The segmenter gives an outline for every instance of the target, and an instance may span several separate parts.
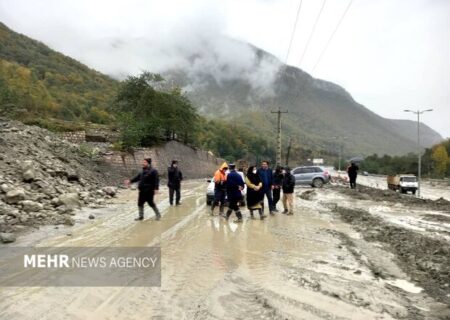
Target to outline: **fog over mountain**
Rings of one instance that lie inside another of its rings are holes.
[[[19,0],[20,6],[5,2],[0,3],[1,12],[0,17],[17,30],[46,43],[51,47],[77,59],[91,67],[119,79],[138,74],[145,70],[164,74],[186,91],[203,114],[214,117],[220,114],[230,118],[244,119],[255,118],[269,135],[273,133],[273,117],[266,114],[269,109],[281,106],[293,112],[286,122],[286,129],[304,144],[330,148],[329,137],[335,135],[350,135],[354,137],[347,147],[356,152],[401,153],[415,150],[414,121],[384,121],[366,108],[375,109],[370,105],[362,106],[351,90],[327,81],[317,80],[309,74],[292,66],[286,69],[279,57],[287,50],[286,34],[280,34],[280,40],[271,40],[280,45],[272,48],[278,56],[258,48],[236,35],[234,21],[230,12],[236,2],[205,1],[181,2],[174,4],[159,4],[155,2],[137,1],[131,5],[115,2],[71,2],[63,3],[49,0],[34,4]],[[274,17],[284,11],[286,21],[277,21],[289,30],[292,26],[292,6],[286,4],[282,10],[273,11]],[[428,146],[440,140],[441,136],[424,125],[423,145]],[[259,35],[273,36],[270,26],[277,30],[274,21],[267,21],[266,26],[260,25]],[[258,7],[276,8],[273,1],[260,1]],[[248,25],[242,25],[243,36],[257,17],[249,16]],[[238,116],[243,112],[263,112],[245,117]],[[364,82],[365,91],[370,91],[374,83]],[[397,94],[391,97],[385,96],[386,103],[399,98]],[[348,65],[349,76],[354,70],[352,65]],[[362,113],[366,114],[357,121],[353,119]],[[310,18],[305,18],[299,23],[307,24]],[[299,54],[294,44],[292,55]],[[36,15],[35,11],[43,11],[43,16]]]
[[[224,36],[254,45],[272,54],[284,63],[299,2],[291,0],[198,0],[186,1],[176,0],[165,2],[154,0],[109,1],[103,0],[94,1],[17,0],[13,1],[0,1],[0,20],[15,30],[47,44],[52,48],[72,57],[104,73],[122,78],[129,74],[137,74],[142,70],[161,71],[170,68],[179,68],[189,62],[184,53],[200,53],[204,42],[221,47],[217,59],[239,60],[240,68],[249,61],[249,52],[223,43],[220,38]],[[316,62],[349,2],[338,0],[327,1],[303,60],[299,64],[317,16],[322,5],[322,1],[304,0],[288,61],[289,65],[298,66],[316,78],[325,79],[346,88],[356,100],[383,117],[414,120],[413,116],[402,111],[406,108],[435,108],[434,112],[425,115],[422,121],[446,136],[450,136],[450,128],[444,119],[450,118],[450,77],[449,43],[450,1],[411,0],[407,2],[387,0],[371,1],[354,1],[317,67]],[[267,81],[267,77],[255,76],[256,80]]]

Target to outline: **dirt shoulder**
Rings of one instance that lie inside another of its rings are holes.
[[[361,209],[353,209],[337,205],[334,210],[344,222],[351,224],[363,237],[365,241],[381,243],[386,249],[394,254],[399,266],[432,297],[440,302],[450,305],[450,242],[441,237],[433,237],[429,234],[402,227],[388,222],[387,220]],[[400,203],[406,207],[422,208],[428,210],[437,210],[449,213],[449,202],[445,200],[423,200],[397,194],[395,192],[365,187],[360,187],[356,190],[352,190],[342,187],[333,187],[333,190],[359,200],[386,201],[394,203]],[[448,220],[445,216],[441,219]]]
[[[356,189],[352,189],[341,186],[332,186],[332,188],[340,193],[351,197],[360,200],[386,201],[398,204],[399,203],[405,206],[410,207],[450,212],[450,201],[443,198],[440,198],[436,200],[416,198],[415,196],[402,194],[391,190],[383,190],[359,185]]]

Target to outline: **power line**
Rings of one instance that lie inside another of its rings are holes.
[[[322,6],[317,17],[316,18],[314,25],[307,42],[302,54],[299,64],[299,68],[307,51],[311,40],[315,32],[316,27],[322,13],[325,6],[327,0],[324,0],[322,4]]]
[[[278,111],[271,111],[271,113],[276,113],[277,115],[277,146],[276,159],[277,165],[281,165],[281,117],[283,113],[288,113],[288,111],[282,111],[280,106],[279,108],[278,106]],[[290,52],[293,40],[297,26],[302,5],[302,0],[300,0],[292,32],[291,33],[290,41],[286,55],[284,69],[280,74],[280,78],[282,73],[286,71],[287,67],[287,62]],[[280,79],[279,86],[281,82],[281,79]]]
[[[303,0],[300,0],[300,1],[297,12],[293,29],[291,35],[289,45],[285,59],[285,64],[287,64],[288,60],[288,59],[293,41],[298,22],[301,9]]]
[[[314,71],[321,60],[325,52],[328,48],[333,38],[340,26],[351,6],[353,2],[353,0],[350,0],[350,1],[345,10],[339,21],[330,37],[327,42],[319,57],[314,66],[312,70],[312,72]]]

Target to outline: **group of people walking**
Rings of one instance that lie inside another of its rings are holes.
[[[245,201],[250,213],[250,217],[254,219],[255,211],[259,214],[260,219],[267,217],[264,213],[264,201],[267,197],[269,213],[273,215],[278,212],[277,205],[280,199],[281,191],[283,191],[283,196],[282,200],[284,209],[283,213],[290,215],[294,214],[294,197],[295,179],[288,168],[277,167],[275,171],[270,168],[268,161],[262,161],[259,168],[253,165],[248,168],[246,174],[237,171],[235,164],[228,165],[225,163],[218,169],[214,175],[214,200],[211,206],[211,213],[213,216],[215,207],[219,205],[219,213],[228,219],[234,211],[237,218],[236,222],[242,222],[242,214],[239,205]],[[242,192],[247,185],[247,191],[245,199]],[[228,202],[228,208],[225,214],[225,207]]]
[[[245,174],[237,171],[235,165],[225,163],[214,173],[214,200],[211,205],[211,214],[214,214],[214,209],[218,204],[221,215],[228,220],[233,211],[237,218],[236,222],[242,222],[242,214],[239,206],[245,201],[250,213],[250,217],[254,219],[255,211],[259,214],[260,219],[265,219],[264,208],[264,201],[267,197],[269,213],[273,215],[278,212],[277,205],[281,197],[281,190],[283,194],[282,201],[284,209],[283,213],[291,216],[294,212],[294,197],[295,179],[288,168],[277,167],[275,171],[270,168],[268,161],[262,161],[260,167],[250,166]],[[125,180],[125,185],[129,186],[132,183],[138,183],[138,217],[134,220],[144,220],[144,206],[146,202],[153,210],[157,221],[162,217],[154,201],[154,197],[159,191],[159,175],[157,170],[152,166],[152,158],[147,158],[142,161],[142,171],[130,180]],[[181,205],[181,182],[183,178],[182,172],[178,167],[178,160],[173,160],[167,172],[169,193],[169,205]],[[243,193],[246,185],[247,191],[245,199]]]

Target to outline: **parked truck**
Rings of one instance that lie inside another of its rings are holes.
[[[402,193],[412,192],[412,194],[415,194],[418,188],[418,184],[416,176],[412,175],[397,175],[393,176],[387,176],[387,181],[388,187],[390,190],[399,191]]]

